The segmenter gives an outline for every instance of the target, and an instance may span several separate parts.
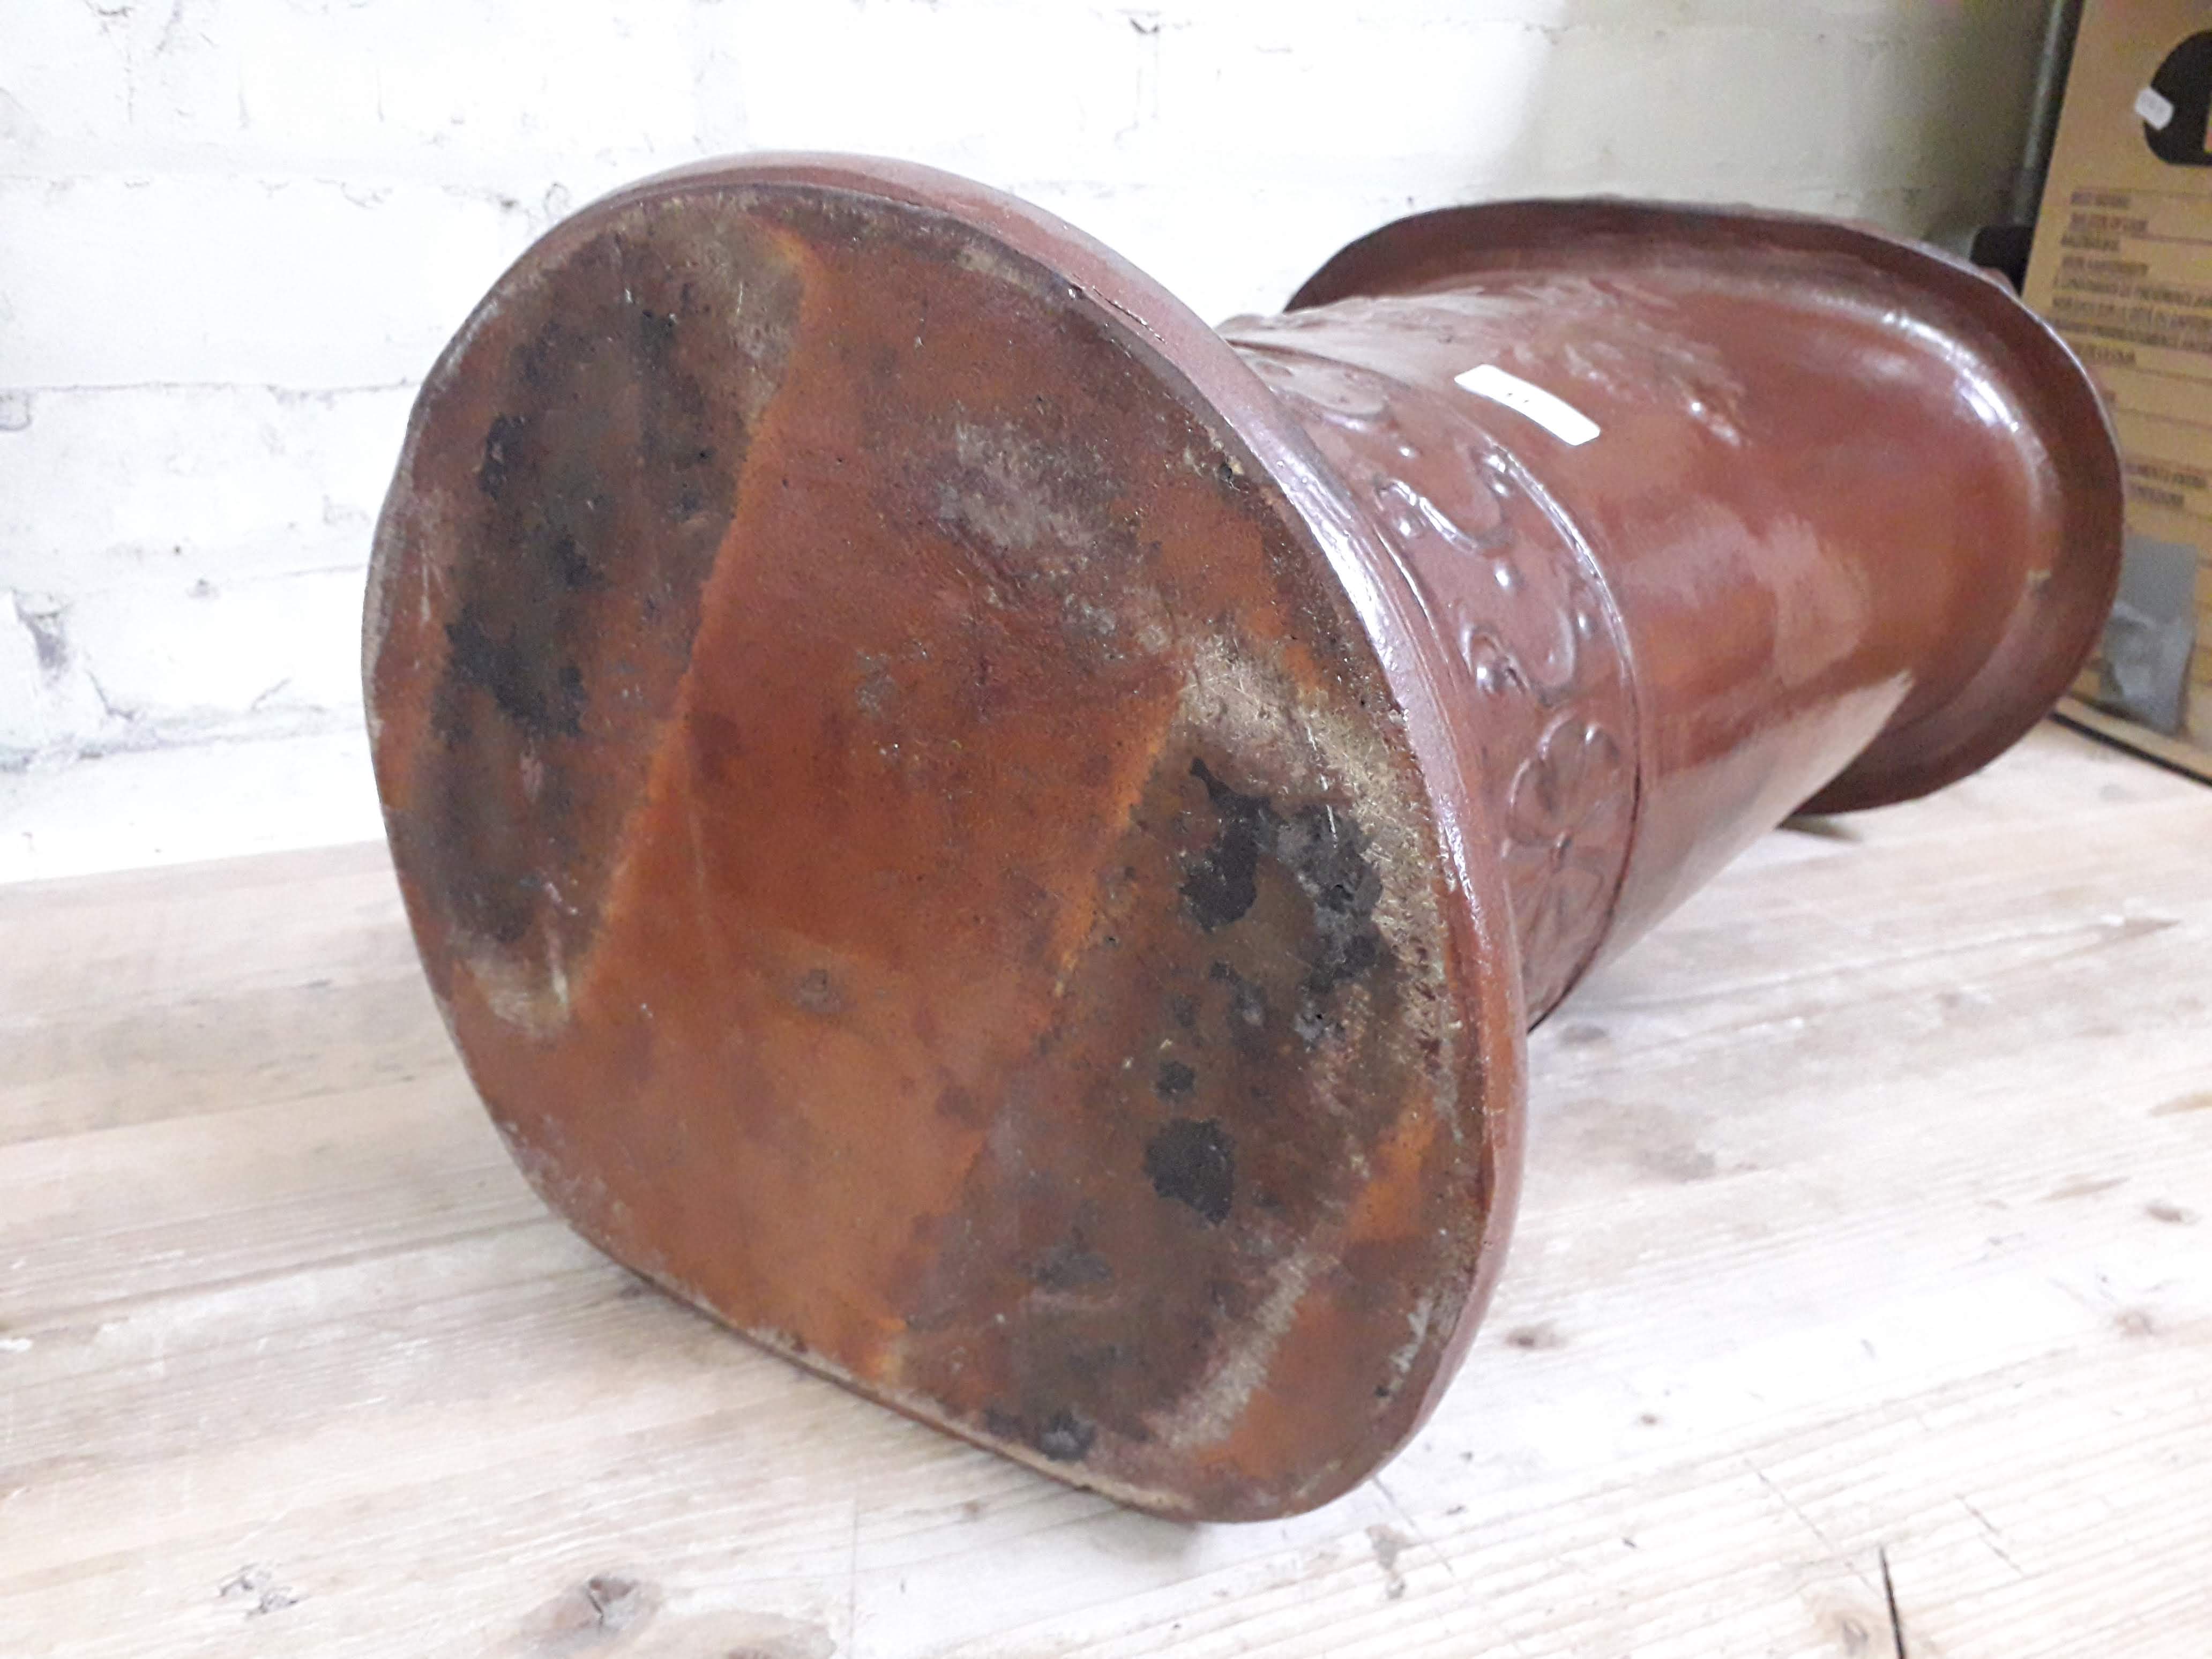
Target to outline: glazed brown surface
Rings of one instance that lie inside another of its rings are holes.
[[[1909,783],[1989,738],[1988,668],[2023,637],[2055,659],[2074,647],[2033,599],[2110,582],[2105,440],[2033,407],[1974,331],[1871,311],[1833,249],[1826,288],[1700,264],[1625,277],[1583,264],[1446,276],[1376,253],[1365,294],[1217,337],[1134,271],[1052,219],[958,180],[891,164],[773,158],[691,169],[623,191],[555,230],[504,276],[427,380],[379,532],[366,640],[368,698],[393,854],[426,967],[474,1081],[538,1191],[602,1249],[759,1340],[923,1419],[1152,1510],[1236,1519],[1310,1508],[1359,1481],[1404,1443],[1452,1375],[1500,1267],[1518,1171],[1523,1032],[1600,953],[1891,732]],[[1483,361],[1553,386],[1604,428],[1578,450],[1452,383]]]
[[[902,1406],[1158,1505],[1229,1514],[1316,1502],[1364,1474],[1361,1440],[1407,1431],[1471,1288],[1490,1196],[1480,1091],[1467,1085],[1439,847],[1358,622],[1244,451],[1195,399],[1036,270],[944,216],[806,193],[696,191],[607,208],[518,274],[432,386],[379,554],[384,621],[371,684],[396,853],[432,974],[478,1086],[540,1189],[606,1249],[744,1329]]]
[[[1636,843],[1611,943],[1623,945],[1686,897],[1746,843],[1796,807],[1835,811],[1905,799],[1960,777],[2001,751],[2057,700],[2103,625],[2115,581],[2120,483],[2108,428],[2092,386],[2060,341],[1992,279],[1930,251],[1819,220],[1599,201],[1511,203],[1417,216],[1354,242],[1303,288],[1289,316],[1231,338],[1309,347],[1450,398],[1461,415],[1510,445],[1588,541],[1629,635],[1646,745]],[[1492,362],[1564,398],[1601,428],[1598,440],[1569,447],[1492,402],[1451,393],[1454,375]]]
[[[1480,790],[1485,810],[1469,822],[1486,836],[1509,884],[1528,1018],[1533,1024],[1558,1003],[1604,939],[1620,890],[1638,808],[1639,728],[1622,626],[1590,551],[1521,459],[1488,431],[1456,387],[1421,384],[1420,369],[1437,349],[1466,350],[1444,307],[1350,301],[1325,311],[1224,325],[1230,341],[1291,410],[1377,525],[1396,575],[1412,595],[1426,656],[1447,687],[1443,704],[1451,739]]]

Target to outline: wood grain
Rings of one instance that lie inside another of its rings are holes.
[[[621,1656],[641,1659],[941,1655],[1893,1655],[1884,1561],[1912,1659],[2212,1652],[2212,791],[2050,726],[1985,774],[1925,803],[1782,831],[1588,986],[1536,1036],[1528,1193],[1504,1288],[1467,1370],[1428,1430],[1383,1476],[1322,1512],[1280,1525],[1189,1528],[1133,1516],[917,1427],[748,1347],[605,1262],[548,1218],[505,1161],[422,992],[380,848],[354,848],[0,890],[0,1654]]]

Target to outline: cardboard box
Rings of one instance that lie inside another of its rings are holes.
[[[2075,690],[2108,718],[2087,722],[2168,760],[2212,774],[2212,4],[2206,0],[2085,0],[2028,267],[2025,299],[2065,337],[2095,378],[2112,416],[2127,477],[2127,553],[2119,599],[2097,659]]]

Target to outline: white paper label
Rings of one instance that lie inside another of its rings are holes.
[[[2172,120],[2176,112],[2175,105],[2152,87],[2145,86],[2137,93],[2133,104],[2134,112],[2154,131],[2163,131]]]
[[[1561,398],[1492,364],[1484,364],[1455,376],[1455,384],[1470,392],[1503,404],[1539,424],[1567,445],[1579,447],[1601,434],[1598,424]]]

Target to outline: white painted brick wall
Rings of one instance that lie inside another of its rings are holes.
[[[1796,206],[1951,237],[1996,211],[2019,146],[2042,7],[2030,0],[1165,0],[1132,6],[988,0],[0,0],[0,878],[374,833],[358,728],[356,624],[367,539],[416,380],[501,266],[571,206],[635,176],[701,155],[751,148],[829,148],[896,154],[964,172],[1051,207],[1129,255],[1210,316],[1271,307],[1340,242],[1407,210],[1505,194],[1609,191]]]

